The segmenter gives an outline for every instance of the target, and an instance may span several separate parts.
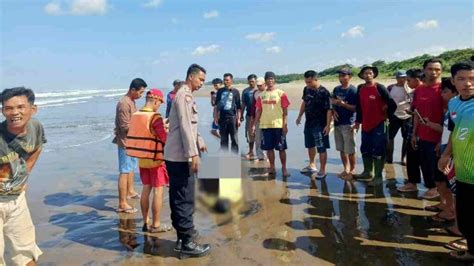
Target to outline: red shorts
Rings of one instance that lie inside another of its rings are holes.
[[[143,185],[149,185],[152,187],[158,187],[165,186],[169,185],[169,179],[165,164],[163,163],[161,166],[153,168],[139,168],[140,177]]]

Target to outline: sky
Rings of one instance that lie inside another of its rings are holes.
[[[146,80],[150,87],[168,88],[174,79],[184,79],[188,65],[198,63],[207,69],[207,82],[227,72],[233,73],[235,77],[245,77],[252,73],[262,76],[265,71],[273,70],[276,74],[301,73],[310,69],[318,71],[340,64],[348,63],[358,66],[381,59],[390,62],[428,53],[435,55],[447,50],[473,47],[474,16],[473,1],[469,0],[397,0],[356,0],[352,1],[326,0],[319,1],[303,0],[187,0],[0,0],[0,52],[1,66],[0,87],[24,86],[43,91],[93,89],[127,88],[133,78],[140,77]]]

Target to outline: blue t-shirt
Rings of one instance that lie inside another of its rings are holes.
[[[245,105],[245,110],[242,110],[242,112],[246,112],[246,116],[248,116],[250,115],[250,111],[253,105],[253,101],[254,97],[253,98],[254,92],[254,88],[249,87],[245,89],[244,89],[242,93],[242,101]]]
[[[335,86],[332,97],[336,99],[340,99],[350,105],[356,105],[357,97],[357,91],[355,87],[351,85],[346,89],[342,89],[342,85],[336,87]],[[343,107],[334,105],[333,107],[339,116],[338,121],[335,121],[335,126],[342,125],[350,125],[354,123],[355,119],[355,112],[349,110]]]

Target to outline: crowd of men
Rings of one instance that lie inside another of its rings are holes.
[[[474,82],[474,72],[472,62],[454,64],[451,69],[451,78],[441,78],[443,61],[435,58],[425,61],[421,69],[399,70],[395,73],[396,83],[386,87],[378,81],[378,68],[371,65],[364,65],[357,75],[363,82],[357,86],[351,84],[353,74],[351,69],[343,68],[337,71],[340,85],[330,91],[322,85],[317,73],[312,70],[304,72],[305,84],[296,122],[299,126],[304,116],[304,143],[310,163],[300,171],[316,178],[326,178],[327,151],[330,147],[329,136],[333,129],[336,149],[339,153],[343,167],[338,176],[346,181],[354,180],[368,182],[368,186],[382,186],[384,165],[394,163],[395,136],[401,131],[401,145],[400,164],[406,165],[408,177],[407,183],[397,188],[400,193],[416,192],[422,176],[426,190],[421,197],[425,199],[441,199],[437,205],[426,206],[426,210],[436,212],[432,219],[441,222],[452,223],[446,229],[450,234],[462,237],[446,245],[454,250],[450,255],[461,260],[474,260],[474,235],[469,225],[471,217],[467,213],[468,197],[474,186],[473,144],[472,129]],[[279,153],[283,177],[289,177],[286,161],[289,98],[286,92],[278,88],[275,74],[269,70],[262,78],[252,74],[247,77],[249,87],[241,92],[233,86],[233,74],[225,73],[222,80],[218,78],[212,80],[211,104],[213,115],[211,134],[219,138],[222,152],[239,153],[238,131],[242,123],[248,145],[244,159],[269,163],[267,175],[275,175],[275,150]],[[167,122],[160,122],[161,129],[169,122],[168,139],[166,145],[162,137],[156,137],[165,147],[159,160],[162,166],[166,165],[167,172],[161,173],[167,177],[157,187],[168,184],[169,173],[171,219],[178,238],[175,250],[179,251],[182,257],[206,255],[211,246],[198,244],[195,240],[197,235],[192,220],[194,208],[194,175],[199,169],[199,153],[208,150],[197,130],[197,108],[191,92],[199,89],[205,81],[205,70],[197,65],[191,65],[185,82],[175,81],[173,90],[167,96]],[[356,134],[361,129],[360,151],[364,169],[356,175]],[[159,222],[159,216],[154,213],[150,232],[163,232],[171,229]],[[121,198],[133,197],[133,189],[124,186]],[[147,231],[148,209],[142,206],[144,225],[143,230]],[[131,206],[119,205],[118,211],[135,212]],[[149,189],[143,190],[142,201],[148,201]],[[132,81],[131,89],[140,92],[147,85],[134,88]],[[319,169],[316,163],[316,153],[319,153]],[[161,207],[162,191],[158,203]],[[144,122],[150,125],[151,118]],[[142,176],[143,185],[147,184]],[[164,102],[161,95],[159,101]]]
[[[338,176],[345,180],[368,181],[370,186],[382,185],[384,164],[393,162],[394,138],[401,129],[402,145],[401,163],[407,167],[408,181],[397,189],[402,193],[417,191],[422,176],[427,190],[422,197],[426,199],[440,198],[440,203],[425,208],[438,213],[431,218],[438,221],[455,223],[446,231],[461,238],[447,244],[453,258],[474,262],[474,220],[469,207],[474,195],[474,71],[472,62],[455,63],[450,70],[451,78],[442,79],[442,61],[435,58],[424,61],[423,69],[398,70],[395,75],[397,82],[387,88],[375,80],[378,75],[377,67],[369,65],[362,67],[358,75],[364,82],[356,87],[351,85],[352,71],[346,68],[338,70],[340,85],[331,92],[322,86],[315,71],[309,70],[304,75],[306,86],[303,90],[302,101],[296,121],[297,126],[305,115],[304,144],[308,151],[309,163],[301,171],[317,178],[325,178],[329,135],[333,124],[336,150],[340,152],[343,170]],[[165,101],[163,93],[158,88],[147,91],[145,105],[138,111],[134,102],[145,93],[147,83],[139,78],[133,80],[126,95],[117,103],[114,141],[118,148],[119,173],[118,184],[119,202],[117,213],[134,213],[138,211],[127,202],[131,199],[139,199],[143,217],[143,232],[158,233],[171,230],[171,226],[160,222],[164,186],[168,186],[172,225],[177,235],[175,250],[181,258],[205,256],[211,251],[210,245],[197,243],[198,233],[193,223],[195,176],[200,167],[199,156],[208,149],[198,131],[199,116],[193,93],[202,87],[206,78],[206,70],[195,63],[188,68],[185,81],[175,81],[173,90],[167,97],[167,109],[165,119],[156,111]],[[32,90],[20,87],[3,90],[0,96],[4,120],[0,125],[0,248],[0,264],[4,265],[5,237],[10,245],[12,260],[17,265],[35,265],[41,252],[35,241],[35,231],[26,202],[25,193],[27,179],[46,141],[42,125],[31,117],[36,113],[35,96]],[[222,151],[229,151],[229,137],[231,143],[230,152],[238,153],[238,129],[245,120],[245,131],[249,149],[244,158],[269,163],[268,175],[275,175],[275,150],[279,152],[283,177],[289,176],[286,164],[289,98],[285,92],[277,87],[275,74],[269,71],[262,77],[248,76],[249,87],[241,94],[233,85],[233,76],[229,73],[223,74],[224,81],[215,78],[212,82],[216,91],[211,96],[214,118],[211,132],[219,138]],[[360,150],[363,162],[363,172],[355,174],[356,160],[355,134],[361,128]],[[143,186],[141,195],[136,192],[133,185],[133,173],[138,165]],[[319,171],[316,165],[316,153],[319,153]],[[152,219],[149,221],[150,195]]]

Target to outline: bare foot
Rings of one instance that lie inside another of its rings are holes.
[[[283,177],[287,177],[291,176],[291,173],[290,175],[286,169],[285,169],[281,171],[283,172],[282,173]]]

